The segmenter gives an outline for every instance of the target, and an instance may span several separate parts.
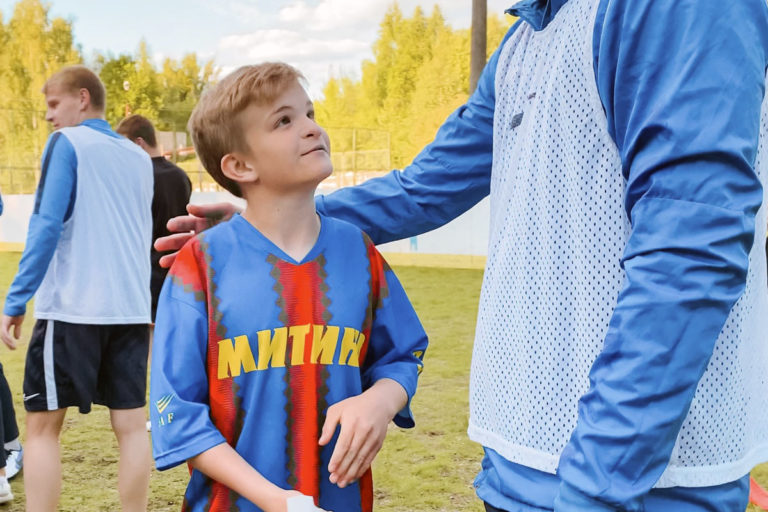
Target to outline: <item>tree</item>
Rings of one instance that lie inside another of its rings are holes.
[[[450,113],[467,100],[469,93],[470,30],[453,30],[447,25],[439,7],[435,6],[428,18],[417,8],[411,18],[405,18],[395,3],[386,13],[379,27],[379,36],[373,47],[374,59],[362,63],[362,76],[358,82],[346,77],[333,77],[326,85],[323,100],[318,102],[316,108],[321,125],[334,128],[353,127],[387,131],[391,134],[391,164],[398,168],[407,165],[413,158],[433,137],[438,127]],[[491,15],[486,22],[487,43],[484,58],[479,60],[484,65],[489,53],[498,46],[509,25],[508,21]],[[331,130],[333,151],[346,151],[352,148],[346,131]],[[387,138],[378,137],[364,138],[356,137],[355,149],[381,149]]]
[[[17,169],[21,168],[36,169],[49,129],[44,120],[45,102],[41,90],[47,78],[61,67],[81,62],[80,50],[74,45],[71,23],[61,18],[50,19],[48,6],[39,0],[20,0],[15,6],[11,17],[0,31],[1,46],[0,59],[0,132],[7,134],[0,142],[0,166]],[[23,191],[33,190],[36,178],[33,172],[23,175]],[[2,176],[2,186],[8,185],[12,176],[4,172]],[[18,188],[19,175],[17,179],[13,191]]]

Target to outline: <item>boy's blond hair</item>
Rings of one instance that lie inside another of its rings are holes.
[[[253,104],[261,106],[272,102],[293,83],[303,79],[303,75],[295,68],[287,64],[279,62],[268,62],[263,64],[243,66],[231,73],[209,91],[205,93],[191,115],[188,124],[196,152],[202,164],[217,183],[238,197],[243,197],[239,184],[225,176],[220,166],[223,156],[234,151],[249,152],[240,115],[249,105]]]
[[[89,92],[91,108],[96,111],[101,112],[105,111],[106,90],[98,75],[86,67],[81,65],[74,65],[62,68],[51,76],[48,79],[43,86],[42,93],[47,95],[49,89],[56,86],[60,87],[66,91],[73,93],[77,93],[80,89],[85,89]]]

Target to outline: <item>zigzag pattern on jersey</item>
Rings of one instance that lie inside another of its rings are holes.
[[[328,389],[325,382],[329,375],[325,365],[315,364],[293,366],[291,359],[293,338],[289,337],[285,360],[287,382],[285,388],[287,420],[286,436],[287,440],[288,484],[304,494],[315,497],[316,505],[319,497],[319,479],[321,462],[320,449],[317,442],[328,405],[325,399]],[[298,265],[287,262],[270,254],[266,260],[272,267],[270,274],[275,280],[274,289],[278,295],[277,305],[281,311],[279,318],[284,325],[316,324],[325,325],[332,318],[328,310],[330,302],[327,296],[328,287],[326,283],[325,258],[321,255],[311,261]],[[307,343],[303,360],[310,360],[311,348]]]
[[[214,424],[224,437],[230,446],[236,446],[242,427],[245,414],[240,405],[237,386],[231,377],[224,379],[217,378],[218,341],[226,336],[226,328],[222,322],[222,314],[219,308],[214,272],[211,265],[211,258],[204,233],[197,236],[192,242],[191,251],[181,251],[177,257],[179,263],[173,267],[170,274],[174,283],[183,287],[186,292],[192,292],[196,300],[203,301],[207,299],[208,331],[207,369],[208,375],[211,417]],[[235,502],[239,496],[224,485],[209,478],[205,477],[209,490],[206,508],[209,512],[226,512],[236,509]],[[197,268],[199,273],[193,273],[188,270]],[[186,505],[182,505],[182,512],[187,510]]]

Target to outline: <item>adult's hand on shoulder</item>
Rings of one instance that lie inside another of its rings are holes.
[[[17,346],[15,341],[18,341],[21,335],[21,328],[25,315],[11,316],[3,314],[0,323],[0,337],[7,347],[12,350],[15,350]]]
[[[174,217],[168,221],[167,228],[173,234],[158,238],[154,244],[155,249],[160,252],[173,251],[172,253],[163,256],[159,262],[161,267],[168,268],[173,264],[178,250],[193,236],[221,222],[228,220],[236,213],[241,212],[240,208],[233,204],[224,202],[202,205],[187,204],[187,210],[190,215]]]

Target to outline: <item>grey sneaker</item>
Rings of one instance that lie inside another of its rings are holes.
[[[18,474],[22,468],[23,464],[23,449],[21,448],[18,450],[6,450],[6,478],[9,480]]]

